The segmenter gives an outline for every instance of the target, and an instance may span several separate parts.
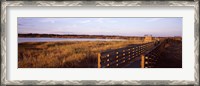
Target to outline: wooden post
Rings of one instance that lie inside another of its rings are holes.
[[[101,68],[101,53],[98,53],[98,68]]]
[[[145,57],[142,53],[141,58],[141,68],[144,68],[145,66]]]

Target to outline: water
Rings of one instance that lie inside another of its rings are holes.
[[[25,37],[27,38],[19,37],[18,39],[18,43],[29,42],[50,42],[65,41],[127,41],[124,39],[103,39],[89,38],[29,38]]]

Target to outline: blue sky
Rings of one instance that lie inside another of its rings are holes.
[[[143,36],[147,34],[149,34],[155,36],[182,36],[182,18],[45,18],[23,17],[19,17],[18,20],[18,33],[32,33],[51,34],[76,34],[95,35],[112,35],[131,36]]]

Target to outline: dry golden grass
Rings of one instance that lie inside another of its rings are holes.
[[[36,42],[22,43],[18,44],[18,67],[21,68],[96,68],[97,66],[97,53],[103,51],[110,49],[114,49],[127,46],[127,45],[132,44],[139,44],[143,42],[140,40],[130,40],[129,41],[125,41],[105,42],[98,42],[100,41],[92,42]]]

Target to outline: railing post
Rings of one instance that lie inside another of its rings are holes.
[[[101,53],[98,53],[98,68],[101,68]]]
[[[145,57],[142,53],[141,58],[141,68],[144,68],[145,66]]]

